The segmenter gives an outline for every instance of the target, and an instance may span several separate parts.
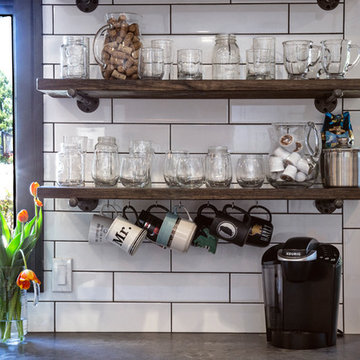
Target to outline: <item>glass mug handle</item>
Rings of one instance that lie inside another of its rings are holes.
[[[308,122],[307,124],[308,128],[308,132],[306,137],[305,140],[305,144],[309,152],[311,159],[316,162],[316,160],[319,156],[321,151],[320,142],[320,136],[318,131],[316,128],[315,124],[312,122]],[[315,139],[315,149],[312,148],[310,144],[310,135],[312,130],[313,130]]]
[[[357,56],[353,62],[352,64],[349,64],[347,69],[348,71],[354,67],[359,62],[360,58],[360,47],[358,45],[352,44],[350,45],[349,46],[349,50],[351,51],[352,49],[356,49],[357,51]]]
[[[107,24],[108,25],[105,25],[98,30],[95,36],[93,43],[93,52],[95,60],[98,64],[104,68],[105,68],[105,63],[103,62],[101,54],[103,49],[103,46],[100,46],[99,42],[101,37],[105,31],[111,28],[111,26]]]

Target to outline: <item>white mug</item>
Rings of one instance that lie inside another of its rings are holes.
[[[146,236],[146,230],[139,227],[130,222],[121,216],[119,216],[114,219],[106,235],[105,240],[119,247],[128,254],[133,255],[136,251],[140,244],[142,243]]]

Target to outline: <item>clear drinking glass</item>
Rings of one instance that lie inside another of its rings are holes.
[[[146,158],[146,162],[148,175],[147,177],[150,184],[151,181],[151,167],[154,154],[154,151],[152,142],[147,140],[132,140],[130,141],[129,150],[129,155],[141,156]]]
[[[92,168],[92,176],[97,186],[113,186],[117,184],[119,177],[119,172],[118,149],[116,143],[116,139],[110,136],[98,137],[98,142],[95,147]]]
[[[70,144],[60,143],[61,149],[56,156],[56,180],[58,184],[62,186],[84,186],[84,171],[83,158],[80,149],[79,145],[75,144]]]
[[[157,48],[152,48],[149,47],[145,48],[140,48],[139,74],[140,79],[162,79],[164,72],[164,53],[163,49]]]
[[[251,79],[256,80],[264,80],[270,78],[270,71],[271,63],[270,50],[264,49],[258,49],[256,50],[250,49],[246,51],[247,70],[247,74],[246,79],[251,80]]]
[[[241,155],[237,163],[236,171],[237,181],[241,187],[246,188],[259,188],[263,185],[266,175],[266,155],[257,155],[244,154],[246,155]]]
[[[204,157],[197,155],[188,155],[179,159],[176,172],[177,176],[177,181],[181,187],[191,188],[195,188],[199,187],[204,184],[205,176]]]
[[[61,46],[61,78],[78,78],[87,79],[89,76],[89,38],[85,37],[67,36],[63,36],[63,43]]]
[[[185,151],[169,151],[166,155],[166,157],[164,163],[164,179],[166,183],[169,187],[172,187],[179,186],[179,183],[176,175],[177,167],[179,160],[183,158],[188,156],[188,152],[184,150]]]
[[[236,36],[232,34],[218,34],[216,36],[212,59],[212,79],[239,79],[240,75],[240,55],[238,46],[236,42]]]
[[[178,79],[183,80],[202,80],[202,51],[198,49],[181,49],[177,51],[177,63]]]
[[[120,158],[120,182],[126,187],[144,187],[150,183],[147,158],[145,156],[137,155],[127,155],[129,156],[124,156]]]
[[[275,74],[276,70],[275,66],[276,62],[276,47],[275,38],[273,37],[257,37],[253,38],[253,49],[255,50],[259,50],[263,49],[271,51],[270,52],[270,73],[268,79],[275,79]]]
[[[229,187],[231,183],[232,177],[232,170],[231,157],[226,146],[215,146],[208,149],[208,153],[205,160],[205,179],[207,187]]]
[[[172,51],[173,45],[173,41],[169,39],[156,39],[151,41],[151,47],[154,48],[159,48],[163,49],[164,55],[164,74],[162,78],[163,80],[167,80],[170,79],[172,63],[173,63],[173,55]]]

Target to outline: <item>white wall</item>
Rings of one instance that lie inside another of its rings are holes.
[[[220,243],[216,254],[212,255],[203,249],[193,248],[186,254],[161,249],[150,243],[143,244],[134,257],[128,257],[112,246],[90,246],[87,242],[87,231],[91,215],[69,207],[66,200],[45,200],[45,288],[39,307],[30,311],[30,331],[120,331],[191,332],[261,332],[265,330],[262,297],[260,260],[264,249],[246,247],[240,248],[230,244]],[[197,47],[204,51],[205,78],[209,78],[211,71],[210,63],[215,34],[219,32],[236,32],[243,65],[246,51],[254,34],[273,34],[277,39],[277,78],[286,78],[282,64],[281,42],[288,39],[313,39],[317,44],[321,39],[346,37],[360,43],[360,1],[344,0],[335,11],[322,11],[313,0],[260,0],[256,1],[198,0],[194,6],[190,0],[102,0],[95,12],[87,14],[80,12],[75,5],[75,0],[43,0],[44,27],[44,78],[59,77],[59,49],[63,35],[82,34],[92,37],[104,22],[104,14],[108,12],[129,11],[143,14],[145,23],[142,28],[144,42],[149,43],[151,39],[165,37],[173,39],[175,48]],[[161,160],[168,149],[188,148],[191,152],[206,153],[208,145],[226,144],[236,157],[241,152],[268,152],[267,127],[275,120],[294,121],[305,119],[321,124],[324,116],[316,111],[311,100],[101,100],[99,110],[89,115],[78,110],[74,101],[67,99],[54,99],[44,96],[44,144],[45,182],[55,184],[55,155],[64,134],[86,135],[90,138],[88,166],[91,162],[92,150],[97,136],[106,134],[116,136],[120,151],[126,153],[130,139],[148,139],[157,144],[158,155],[153,180],[162,183]],[[311,201],[279,201],[262,201],[274,214],[275,231],[273,241],[281,242],[292,236],[307,235],[337,246],[344,257],[344,282],[338,325],[348,333],[360,333],[360,316],[359,265],[360,207],[358,201],[347,201],[343,210],[330,215],[319,215]],[[73,259],[73,293],[51,293],[51,261],[52,257],[68,257]],[[360,100],[344,100],[344,109],[350,109],[356,138],[360,138]],[[91,58],[91,78],[100,78],[100,71]],[[138,210],[148,205],[150,201],[132,201]],[[184,202],[193,212],[201,202]],[[237,201],[239,205],[246,208],[255,201]],[[360,66],[348,77],[360,77]],[[86,181],[92,181],[88,170]],[[120,207],[123,201],[115,201]],[[220,206],[223,202],[213,202]]]

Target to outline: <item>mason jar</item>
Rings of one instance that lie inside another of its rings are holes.
[[[61,78],[78,78],[85,79],[89,78],[89,40],[87,37],[69,36],[63,36],[63,43],[61,46]]]
[[[95,146],[92,168],[92,177],[94,181],[96,186],[114,186],[117,184],[119,177],[119,167],[118,150],[115,137],[107,136],[102,137],[98,137],[98,142]]]
[[[212,79],[239,79],[240,75],[240,55],[238,46],[236,42],[236,38],[234,34],[218,34],[216,36],[212,59]]]
[[[208,153],[205,160],[205,181],[207,187],[229,187],[231,183],[232,179],[232,171],[231,156],[226,146],[215,146],[208,149]]]

